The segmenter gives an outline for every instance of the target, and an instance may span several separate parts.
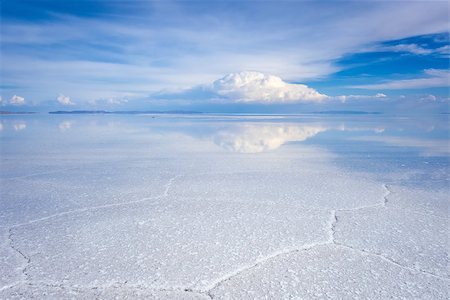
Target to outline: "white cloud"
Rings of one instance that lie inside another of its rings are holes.
[[[14,95],[14,96],[10,98],[9,103],[13,105],[24,105],[25,103],[25,98],[23,97],[19,97],[21,96]]]
[[[303,84],[293,84],[285,82],[279,77],[258,72],[243,71],[245,72],[233,73],[229,74],[222,78],[213,82],[211,89],[212,92],[222,97],[238,102],[280,103],[303,102],[321,102],[329,97],[314,90]]]
[[[20,123],[15,123],[13,126],[13,127],[15,131],[20,131],[26,129],[27,126],[25,122],[18,122]]]
[[[112,97],[105,99],[106,103],[111,104],[123,104],[128,102],[128,99],[124,98]]]
[[[382,93],[378,93],[374,95],[344,95],[333,97],[335,99],[345,102],[349,100],[365,100],[376,99],[385,98],[388,96]]]
[[[382,51],[403,52],[410,53],[418,55],[424,55],[435,54],[448,55],[449,53],[450,46],[448,45],[437,48],[425,48],[420,45],[416,44],[400,44],[396,45],[385,45],[377,46],[373,49],[370,49],[370,51]]]
[[[65,96],[62,94],[61,94],[57,97],[57,101],[61,104],[66,105],[73,105],[76,104],[72,102],[70,98],[71,97]]]
[[[435,50],[431,49],[427,49],[420,46],[421,45],[413,44],[398,44],[398,45],[378,47],[376,50],[381,51],[405,52],[412,53],[418,55],[425,55],[430,54],[435,52]]]
[[[425,97],[420,98],[420,100],[427,101],[429,101],[433,102],[437,100],[437,97],[434,95],[428,94],[430,95],[423,96]]]
[[[109,97],[107,98],[102,98],[92,99],[88,101],[88,104],[93,106],[100,105],[119,105],[128,103],[130,101],[125,97]]]
[[[222,131],[216,134],[213,139],[215,144],[229,151],[244,153],[256,153],[273,150],[278,148],[286,142],[295,141],[303,141],[317,134],[326,130],[326,128],[318,126],[269,126],[245,125],[234,130]]]
[[[171,101],[182,99],[186,104],[188,100],[198,102],[199,100],[226,103],[226,102],[239,103],[278,104],[303,103],[321,103],[325,101],[337,100],[343,102],[350,100],[378,100],[388,96],[380,92],[374,95],[352,95],[330,96],[321,93],[314,89],[302,84],[284,82],[280,77],[255,71],[241,71],[243,72],[231,73],[215,81],[211,84],[200,85],[191,89],[183,90],[176,93],[166,93],[162,92],[152,96],[156,99],[171,99]]]
[[[424,72],[427,75],[436,77],[449,78],[450,76],[450,72],[449,70],[431,69],[425,69]]]
[[[450,86],[450,72],[447,70],[428,69],[423,71],[426,77],[411,79],[398,80],[394,80],[376,84],[352,86],[352,88],[371,89],[416,89],[425,88],[442,87],[446,87]]]
[[[443,56],[449,56],[450,46],[448,45],[437,48],[425,48],[420,45],[416,44],[399,44],[397,45],[378,45],[365,49],[362,52],[384,51],[389,52],[399,52],[410,53],[418,55],[422,55],[437,54]]]
[[[441,47],[437,49],[436,48],[436,52],[441,54],[449,56],[450,54],[450,45],[446,45],[446,46]]]

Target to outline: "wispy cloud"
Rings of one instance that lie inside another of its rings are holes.
[[[16,122],[13,126],[14,130],[16,131],[20,131],[26,129],[27,125],[25,122]]]
[[[333,97],[331,98],[339,100],[343,102],[346,102],[350,100],[369,100],[387,98],[387,97],[388,96],[382,93],[378,93],[374,95],[344,95]]]
[[[410,53],[418,55],[422,55],[437,54],[448,55],[449,51],[449,45],[436,48],[426,48],[420,45],[416,44],[398,44],[396,45],[386,45],[378,46],[373,49],[370,50],[372,51],[376,51],[399,52],[403,52]]]
[[[433,53],[433,50],[424,48],[416,44],[398,44],[400,45],[388,46],[380,49],[386,51],[403,52],[407,52],[420,55],[424,55]]]
[[[425,88],[442,87],[446,87],[450,86],[450,71],[446,70],[426,69],[428,70],[424,70],[424,76],[419,78],[398,80],[387,81],[380,83],[364,85],[351,86],[352,88],[369,89],[375,90],[392,89],[418,89]]]
[[[108,106],[113,105],[120,105],[128,103],[129,101],[127,97],[109,97],[107,98],[101,98],[93,99],[89,100],[88,104],[94,106],[101,105],[99,106],[106,105]]]
[[[425,101],[437,101],[437,97],[434,95],[431,94],[424,96],[420,98],[420,100]]]
[[[57,100],[60,104],[65,105],[75,105],[75,103],[71,101],[70,97],[66,96],[65,96],[62,94],[60,94],[57,98]]]
[[[18,106],[26,104],[25,103],[25,98],[20,96],[15,95],[10,98],[9,103],[12,105],[18,105]]]

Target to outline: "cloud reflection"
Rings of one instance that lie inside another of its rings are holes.
[[[73,122],[71,121],[64,121],[60,123],[59,124],[58,126],[60,131],[63,132],[70,129],[72,126]]]
[[[326,130],[326,128],[319,126],[305,126],[283,125],[265,125],[261,126],[257,125],[244,125],[234,129],[219,131],[213,138],[214,143],[229,151],[243,153],[256,153],[273,150],[288,142],[299,141],[303,141],[316,135],[317,134]]]
[[[15,123],[13,126],[14,130],[16,131],[20,131],[26,129],[27,126],[25,122],[18,122],[19,123]]]

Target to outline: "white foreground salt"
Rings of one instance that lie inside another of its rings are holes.
[[[3,133],[0,215],[1,236],[0,253],[0,298],[56,298],[229,299],[398,298],[447,299],[450,280],[448,236],[448,190],[441,188],[413,187],[404,185],[405,177],[394,180],[397,170],[387,170],[388,183],[368,170],[342,167],[338,161],[364,158],[368,152],[352,153],[345,157],[326,150],[327,145],[296,144],[332,128],[334,124],[290,124],[286,127],[280,122],[261,125],[261,135],[257,134],[258,123],[244,124],[243,135],[239,136],[239,126],[226,133],[227,127],[239,125],[238,119],[230,125],[209,119],[206,124],[219,127],[218,131],[197,134],[195,121],[185,119],[180,124],[170,119],[151,119],[135,116],[133,120],[116,118],[113,124],[89,124],[68,135],[75,127],[64,128],[56,142],[46,120],[36,130],[41,134],[39,139]],[[286,136],[286,132],[309,132],[305,135]],[[377,135],[376,126],[362,124]],[[386,157],[393,154],[377,148],[369,151],[381,151]],[[220,136],[226,137],[226,142],[217,141]],[[268,139],[264,140],[264,132],[270,132]],[[415,169],[413,173],[430,171]],[[383,165],[371,159],[372,164]]]

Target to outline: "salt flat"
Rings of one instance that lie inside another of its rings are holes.
[[[200,116],[74,116],[2,116],[1,149],[0,253],[0,298],[88,298],[221,299],[400,298],[447,299],[450,279],[448,238],[449,162],[441,144],[448,143],[448,130],[445,119],[436,118],[432,133],[414,119],[400,119],[377,116],[361,118],[356,116],[325,117],[307,116],[288,117]],[[408,143],[402,147],[398,139],[384,137],[406,136]],[[412,138],[425,141],[425,150],[418,143],[411,145]],[[16,130],[14,124],[27,124],[25,129]]]

